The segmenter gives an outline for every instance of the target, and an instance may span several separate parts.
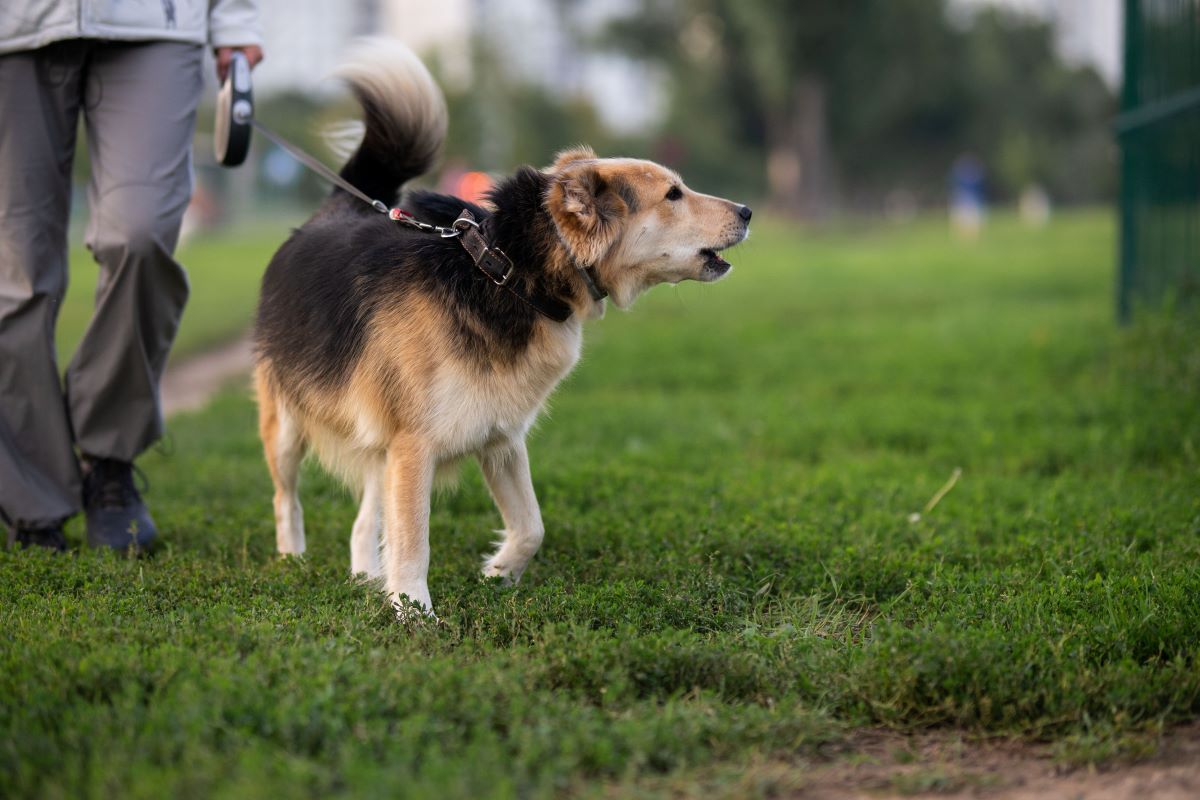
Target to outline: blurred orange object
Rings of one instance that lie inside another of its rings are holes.
[[[456,196],[473,203],[478,203],[486,199],[486,194],[492,187],[492,180],[488,174],[478,171],[468,171],[461,175],[453,192]]]

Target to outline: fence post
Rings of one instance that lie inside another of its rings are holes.
[[[1123,323],[1130,319],[1136,306],[1176,302],[1195,306],[1200,298],[1200,2],[1196,0],[1125,0],[1124,83],[1121,94],[1121,109],[1113,125],[1120,148],[1119,266],[1117,276],[1117,318]]]
[[[1117,132],[1121,155],[1120,193],[1119,202],[1120,244],[1117,283],[1117,316],[1120,323],[1127,323],[1131,317],[1133,284],[1138,256],[1136,238],[1137,233],[1135,203],[1137,166],[1135,157],[1137,130]],[[1120,108],[1122,113],[1128,113],[1139,106],[1140,52],[1140,25],[1141,17],[1140,0],[1125,0],[1125,27],[1123,57],[1124,65]]]

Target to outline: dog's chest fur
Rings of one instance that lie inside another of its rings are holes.
[[[512,363],[481,372],[471,363],[453,359],[442,362],[435,371],[429,387],[429,403],[425,417],[426,431],[443,456],[451,458],[478,450],[497,440],[523,436],[532,425],[556,385],[568,374],[579,358],[582,340],[580,323],[573,321],[551,332],[541,331],[526,351]]]

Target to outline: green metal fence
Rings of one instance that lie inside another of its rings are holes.
[[[1115,125],[1121,148],[1121,244],[1118,289],[1118,313],[1125,321],[1138,306],[1158,306],[1167,301],[1195,304],[1200,297],[1200,0],[1125,0],[1125,75],[1120,114]]]

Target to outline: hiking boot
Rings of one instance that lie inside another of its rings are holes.
[[[85,457],[83,461],[83,496],[86,519],[87,541],[92,547],[108,547],[122,552],[132,548],[143,550],[149,548],[156,538],[157,530],[134,482],[134,469],[131,463],[112,459]]]
[[[39,527],[13,527],[8,529],[7,543],[10,548],[15,546],[25,549],[35,546],[58,552],[66,552],[67,544],[62,524],[58,523]]]

